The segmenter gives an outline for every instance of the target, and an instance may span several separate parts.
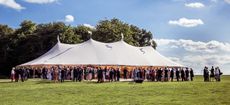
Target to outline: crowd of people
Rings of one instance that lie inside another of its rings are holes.
[[[154,81],[175,81],[173,80],[180,81],[193,81],[194,74],[192,68],[170,68],[166,67],[162,68],[144,67],[132,67],[131,69],[126,67],[122,68],[118,67],[111,67],[89,66],[52,66],[50,67],[36,67],[32,68],[28,67],[17,67],[12,69],[11,74],[11,80],[17,82],[18,82],[20,78],[22,82],[23,82],[29,78],[39,78],[44,79],[51,80],[55,82],[63,82],[66,80],[70,80],[78,82],[78,81],[81,82],[82,80],[89,81],[96,79],[98,83],[109,81],[107,82],[120,81],[120,78],[125,79],[141,80]]]
[[[207,69],[209,68],[205,66],[203,72],[204,81],[206,82],[210,81],[214,81],[215,78],[216,81],[220,81],[220,77],[223,73],[220,71],[219,67],[215,67],[215,70],[213,66],[212,66],[210,70]]]
[[[12,81],[18,82],[20,78],[22,82],[23,82],[29,78],[30,78],[30,71],[27,69],[23,69],[21,68],[17,69],[13,68],[11,71],[11,81],[14,82]]]

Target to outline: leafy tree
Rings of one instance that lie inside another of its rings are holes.
[[[156,44],[152,38],[152,33],[149,31],[144,30],[146,29],[141,29],[136,26],[127,24],[119,20],[114,18],[115,19],[108,20],[104,20],[100,21],[98,25],[96,27],[96,31],[94,31],[93,35],[93,39],[103,42],[112,42],[121,40],[121,36],[122,32],[124,36],[124,41],[125,41],[130,44],[136,46],[148,46],[152,45],[155,49],[156,48]]]
[[[93,31],[94,32],[96,30],[82,25],[79,26],[78,26],[74,28],[75,34],[75,35],[79,35],[82,42],[85,41],[89,40],[91,36],[92,37],[91,35]]]
[[[15,35],[19,38],[24,38],[29,35],[34,34],[34,32],[36,29],[36,24],[29,20],[27,20],[23,21],[20,25],[20,28],[15,31]]]
[[[104,20],[100,21],[98,25],[96,26],[96,30],[93,34],[93,39],[103,42],[112,42],[121,40],[121,34],[123,33],[125,40],[126,41],[128,41],[128,43],[133,45],[132,40],[134,39],[131,37],[129,37],[131,34],[132,33],[128,24],[124,23],[121,21],[117,19],[113,19],[109,20]]]
[[[1,25],[0,23],[0,38],[7,37],[8,35],[12,35],[14,31],[14,30],[7,25]]]
[[[81,42],[80,37],[79,39],[79,35],[75,35],[73,28],[70,26],[65,26],[60,34],[60,38],[61,42],[72,44],[75,44]]]

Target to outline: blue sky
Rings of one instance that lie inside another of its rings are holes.
[[[81,24],[88,24],[95,26],[98,21],[104,19],[118,18],[127,23],[135,25],[148,30],[152,32],[159,45],[157,49],[159,52],[175,61],[192,67],[199,71],[206,65],[217,65],[223,68],[224,71],[230,74],[230,57],[227,56],[230,54],[230,0],[143,0],[72,0],[0,0],[0,24],[6,24],[12,27],[17,28],[22,21],[28,19],[38,23],[44,23],[58,21],[63,21],[74,26]],[[198,62],[195,66],[193,62]]]

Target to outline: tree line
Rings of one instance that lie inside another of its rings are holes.
[[[114,18],[112,19],[100,20],[94,28],[89,27],[82,25],[74,26],[68,25],[62,22],[57,22],[45,23],[37,24],[29,20],[25,20],[21,23],[19,27],[15,29],[4,24],[0,24],[0,75],[8,75],[12,67],[27,62],[36,58],[47,52],[50,49],[57,43],[57,35],[59,35],[61,43],[74,44],[80,43],[89,40],[91,36],[94,40],[107,43],[121,40],[121,32],[124,36],[124,41],[131,45],[136,46],[151,46],[156,49],[157,43],[153,40],[153,36],[151,32],[140,28],[134,25],[128,24],[118,19]]]

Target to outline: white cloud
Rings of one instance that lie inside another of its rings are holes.
[[[226,74],[230,74],[229,67],[225,67],[225,65],[229,65],[230,63],[230,56],[228,55],[223,55],[215,54],[211,55],[205,54],[207,55],[198,54],[188,53],[190,54],[186,56],[174,57],[167,57],[173,61],[194,69],[196,74],[202,74],[203,67],[206,66],[210,68],[212,66],[216,67],[217,66],[221,67],[222,71]]]
[[[74,16],[70,15],[66,15],[65,18],[65,22],[69,22],[69,23],[74,21]]]
[[[56,2],[59,0],[23,0],[26,2],[31,3],[42,4],[46,4]]]
[[[217,41],[210,41],[206,42],[189,40],[181,39],[177,40],[171,39],[156,39],[158,46],[157,50],[161,52],[164,55],[168,55],[168,58],[176,62],[186,66],[191,67],[195,69],[197,74],[203,73],[201,71],[205,65],[210,67],[213,66],[220,66],[224,73],[226,74],[230,74],[230,71],[228,71],[230,68],[227,66],[225,66],[230,64],[230,55],[229,57],[230,51],[230,43],[226,43]]]
[[[95,29],[95,26],[88,24],[83,24],[83,26],[93,29]]]
[[[227,3],[230,4],[230,0],[223,0]]]
[[[206,6],[202,3],[198,2],[193,2],[195,3],[186,3],[185,5],[186,7],[195,8],[202,8]]]
[[[180,58],[174,57],[168,57],[169,59],[173,61],[178,63],[181,62]]]
[[[229,52],[230,54],[230,43],[225,43],[213,40],[208,42],[195,41],[182,39],[177,40],[169,39],[156,39],[156,41],[158,45],[159,46],[163,46],[167,45],[171,47],[172,48],[182,48],[186,50],[187,51],[193,52],[208,53],[216,53],[221,51],[222,52]]]
[[[184,27],[195,27],[199,25],[203,25],[204,24],[202,20],[200,19],[193,19],[181,18],[178,20],[171,20],[167,23],[169,24],[172,25],[178,25]]]
[[[200,54],[202,55],[190,55],[183,57],[182,61],[183,60],[185,62],[189,62],[190,64],[190,65],[195,62],[196,62],[200,65],[206,65],[211,66],[209,65],[214,65],[216,66],[230,63],[230,56],[228,55],[223,54],[225,55],[214,54],[210,55],[208,54],[204,55]]]
[[[14,1],[16,0],[0,0],[0,5],[3,5],[14,9],[19,10],[25,9],[25,7],[23,7],[19,4],[16,2]]]

